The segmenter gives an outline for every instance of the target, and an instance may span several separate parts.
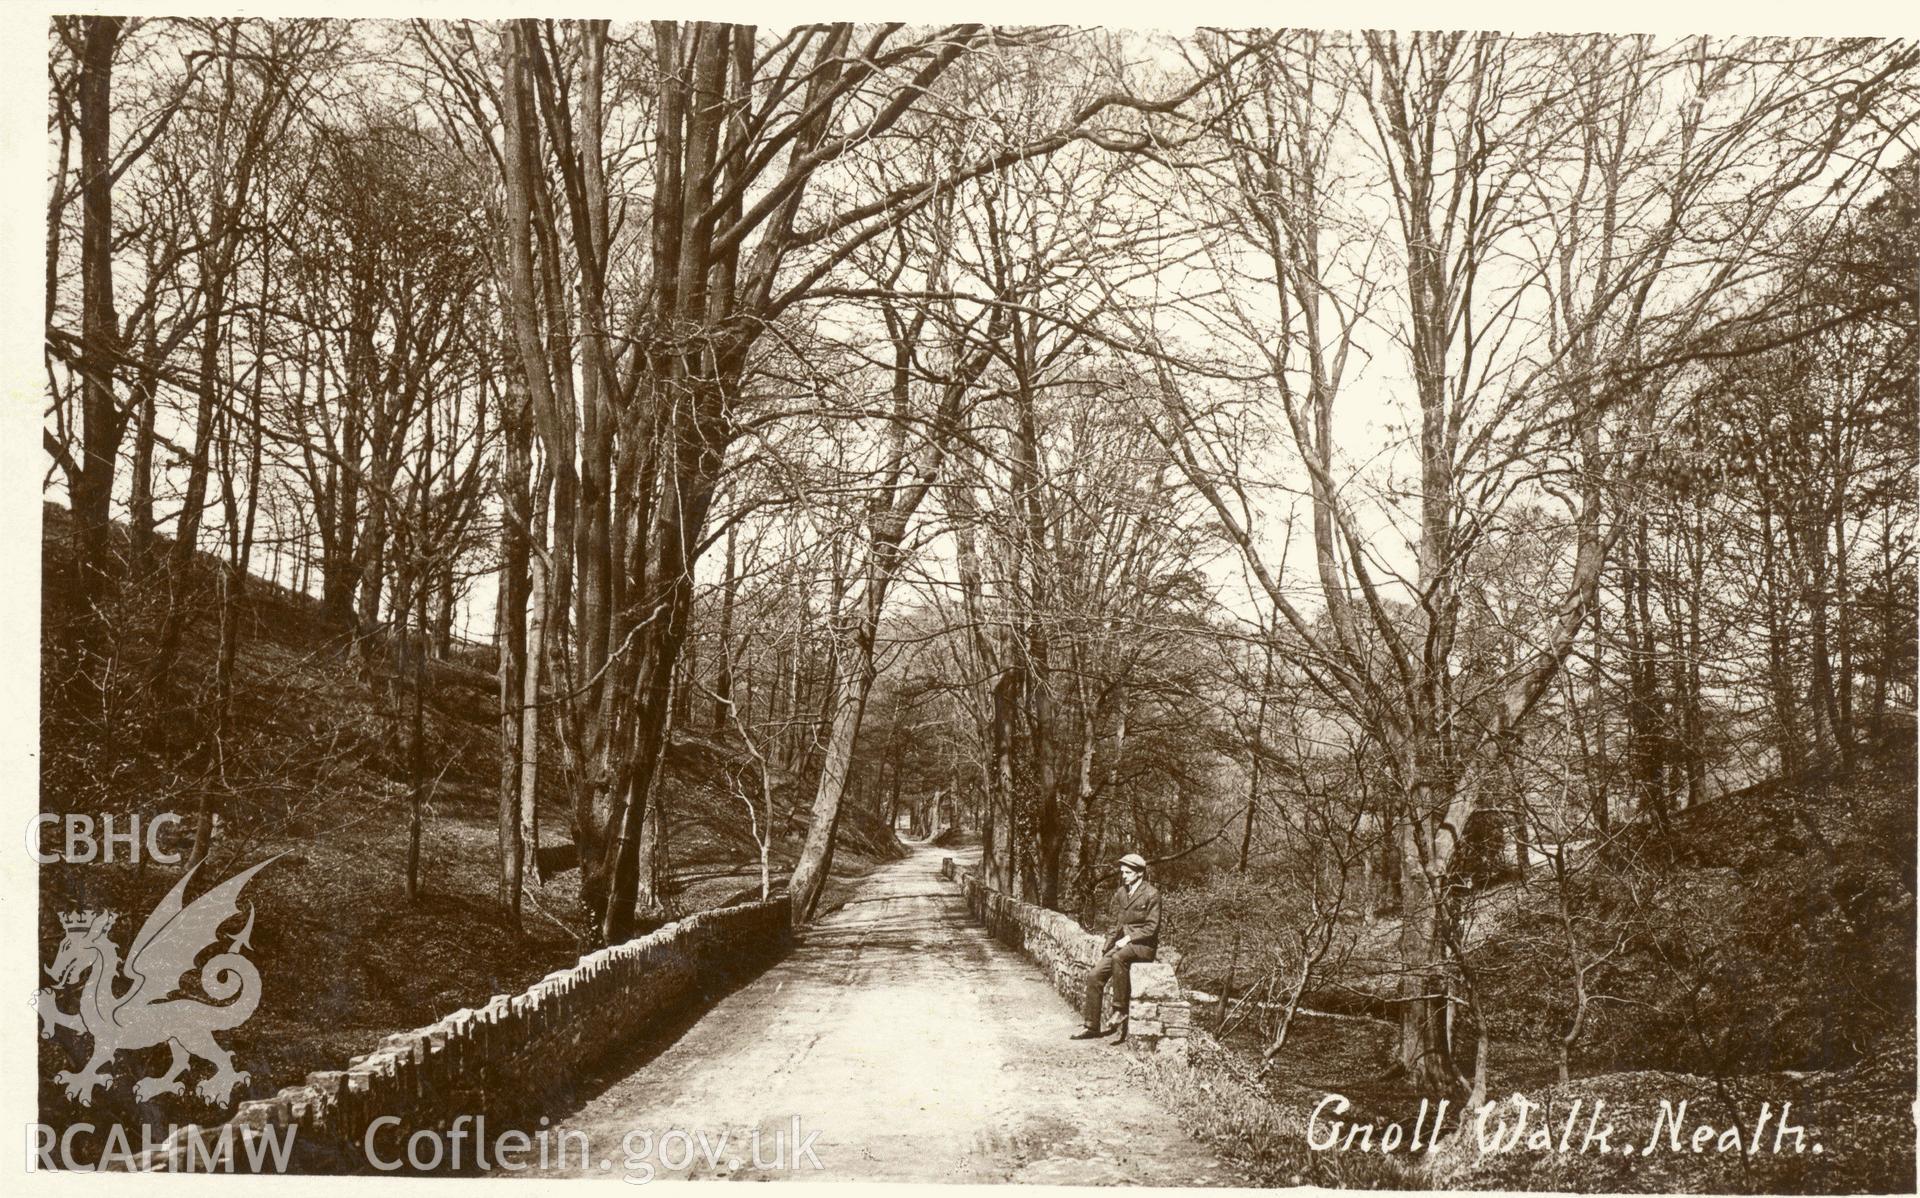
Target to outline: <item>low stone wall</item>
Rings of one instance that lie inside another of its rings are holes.
[[[700,912],[633,940],[583,956],[573,968],[554,972],[519,995],[498,995],[480,1009],[462,1009],[431,1025],[388,1037],[371,1053],[354,1059],[346,1070],[308,1074],[304,1085],[285,1088],[272,1098],[242,1102],[225,1128],[182,1128],[135,1164],[153,1171],[208,1171],[207,1148],[230,1145],[244,1169],[249,1145],[271,1129],[294,1129],[293,1171],[356,1171],[368,1168],[369,1129],[385,1117],[371,1141],[379,1161],[404,1160],[406,1139],[419,1130],[447,1130],[459,1116],[488,1119],[489,1135],[538,1115],[550,1099],[564,1100],[582,1069],[689,1003],[700,1000],[732,977],[758,971],[791,946],[790,909],[784,898]]]
[[[1081,928],[1070,916],[1016,899],[985,884],[976,872],[947,857],[942,860],[941,876],[958,884],[971,912],[997,940],[1015,949],[1040,966],[1054,986],[1076,1011],[1081,1005],[1087,977],[1101,958],[1102,938]],[[1145,1051],[1183,1052],[1191,1025],[1191,1006],[1175,975],[1178,953],[1162,945],[1154,962],[1134,963],[1130,975],[1132,986],[1128,1025],[1129,1043]],[[1114,1018],[1110,988],[1103,1007],[1103,1019],[1109,1026]]]

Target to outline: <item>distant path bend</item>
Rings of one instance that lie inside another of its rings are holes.
[[[923,847],[863,878],[849,902],[804,931],[792,954],[715,1005],[674,1042],[572,1111],[552,1113],[552,1127],[586,1133],[593,1155],[611,1162],[569,1172],[620,1177],[630,1169],[621,1145],[631,1131],[659,1138],[676,1129],[692,1140],[694,1161],[678,1169],[686,1139],[647,1154],[654,1177],[1185,1185],[1232,1184],[1238,1180],[1218,1155],[1189,1137],[1143,1088],[1139,1063],[1111,1043],[1070,1041],[1078,1019],[1034,966],[972,924],[955,888],[938,877],[941,849]],[[752,1131],[759,1129],[762,1159],[773,1157],[776,1131],[791,1137],[795,1117],[822,1168],[802,1156],[794,1169],[754,1167],[751,1158]],[[698,1148],[703,1133],[709,1146],[728,1138],[712,1167]],[[550,1168],[516,1176],[554,1176]]]

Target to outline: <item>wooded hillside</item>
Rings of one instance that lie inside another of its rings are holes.
[[[828,882],[894,852],[894,830],[972,838],[995,887],[1092,919],[1123,851],[1146,856],[1241,1048],[1284,1062],[1303,1003],[1391,1021],[1367,1066],[1412,1094],[1482,1099],[1508,1079],[1661,1066],[1721,1072],[1853,1065],[1912,1016],[1912,810],[1899,811],[1915,753],[1920,46],[1876,39],[1033,27],[828,23],[780,29],[708,22],[146,19],[57,17],[50,46],[43,804],[60,813],[159,804],[191,814],[189,864],[232,844],[298,846],[327,871],[307,899],[499,939],[483,970],[532,969],[566,936],[616,943],[692,904],[784,891],[800,924],[832,903]]]

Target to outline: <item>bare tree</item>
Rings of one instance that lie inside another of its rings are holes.
[[[1847,129],[1835,129],[1770,168],[1757,188],[1748,174],[1775,138],[1786,100],[1834,74],[1871,90],[1891,64],[1880,49],[1769,49],[1765,68],[1709,55],[1704,42],[1627,46],[1628,62],[1603,61],[1602,42],[1554,39],[1530,47],[1483,35],[1367,36],[1347,48],[1347,65],[1329,94],[1321,78],[1322,47],[1283,37],[1261,40],[1254,60],[1273,64],[1258,85],[1293,95],[1268,121],[1313,130],[1373,162],[1392,202],[1384,210],[1339,206],[1349,181],[1324,175],[1314,156],[1262,154],[1263,140],[1237,151],[1238,186],[1218,190],[1250,213],[1254,243],[1267,245],[1278,325],[1228,310],[1267,347],[1269,326],[1282,332],[1268,377],[1314,508],[1315,568],[1329,620],[1316,627],[1258,547],[1245,475],[1222,469],[1221,441],[1163,358],[1152,368],[1165,405],[1162,435],[1248,559],[1314,678],[1380,746],[1399,786],[1403,936],[1402,1065],[1433,1090],[1460,1085],[1446,1035],[1451,861],[1478,802],[1485,753],[1519,731],[1560,669],[1596,602],[1604,561],[1631,523],[1625,481],[1645,459],[1649,425],[1628,420],[1714,333],[1714,303],[1762,267],[1786,199],[1823,170]],[[1381,519],[1406,521],[1413,560],[1405,576],[1365,523],[1326,412],[1373,286],[1349,249],[1333,262],[1314,258],[1325,228],[1374,219],[1396,247],[1405,288],[1387,324],[1410,372],[1406,479],[1382,483]],[[1526,481],[1515,468],[1521,460],[1558,463],[1536,486],[1565,500],[1573,533],[1550,628],[1515,667],[1495,675],[1457,662],[1460,607],[1477,550]],[[1655,121],[1645,79],[1672,79],[1688,101]],[[1557,319],[1546,347],[1518,336],[1536,296]],[[1543,153],[1566,145],[1584,166],[1574,172],[1542,170]],[[1543,244],[1551,251],[1525,255],[1511,274],[1493,265],[1511,246]],[[1415,604],[1410,624],[1392,615],[1396,590]]]

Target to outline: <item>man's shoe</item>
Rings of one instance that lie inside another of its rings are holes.
[[[1087,1027],[1069,1037],[1074,1040],[1086,1040],[1103,1038],[1107,1033],[1091,1027]]]
[[[1122,1044],[1127,1042],[1128,1038],[1128,1026],[1126,1020],[1121,1020],[1117,1026],[1118,1030],[1118,1035],[1113,1042],[1116,1044]]]

